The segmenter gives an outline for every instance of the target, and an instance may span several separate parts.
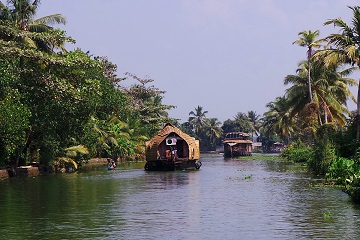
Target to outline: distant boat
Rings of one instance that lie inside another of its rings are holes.
[[[117,167],[111,166],[107,166],[108,170],[115,170],[116,168]]]
[[[115,161],[109,158],[106,160],[108,161],[108,165],[107,166],[108,170],[115,170],[116,169],[116,165]]]
[[[250,136],[246,133],[242,132],[229,132],[231,133],[226,133],[223,141],[224,151],[224,156],[227,157],[250,156],[252,155],[252,141],[248,139],[249,137]]]
[[[146,143],[146,159],[145,170],[152,171],[166,171],[190,169],[199,169],[201,166],[199,141],[183,132],[178,128],[169,123],[168,122],[158,134],[148,141]]]

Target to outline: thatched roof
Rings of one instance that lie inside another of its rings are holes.
[[[155,160],[157,157],[157,152],[159,144],[163,141],[171,134],[175,133],[187,143],[189,147],[189,160],[199,159],[200,157],[200,152],[199,141],[194,138],[183,132],[178,128],[169,123],[167,123],[163,128],[163,129],[158,132],[158,134],[148,141],[146,143],[146,159],[149,160]]]

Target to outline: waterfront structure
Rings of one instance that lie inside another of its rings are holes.
[[[146,159],[145,170],[153,171],[160,170],[172,170],[195,169],[199,169],[201,166],[199,141],[194,138],[183,132],[178,128],[169,123],[168,122],[158,134],[148,141],[146,143]]]
[[[224,151],[224,156],[227,157],[249,156],[252,154],[252,146],[253,142],[252,141],[247,138],[249,138],[249,134],[242,132],[228,132],[230,133],[226,133],[223,141]]]

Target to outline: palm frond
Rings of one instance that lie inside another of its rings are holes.
[[[74,160],[72,158],[66,157],[61,157],[57,158],[57,161],[60,163],[67,163],[73,165],[75,169],[78,169],[78,163]]]
[[[52,29],[48,26],[43,24],[33,24],[29,25],[29,31],[32,32],[40,33],[41,32],[46,32],[50,30],[48,29]]]
[[[66,24],[66,19],[63,15],[59,14],[53,14],[44,17],[38,18],[40,19],[33,20],[33,24],[51,25],[58,24]]]
[[[74,152],[76,155],[74,156],[76,156],[78,152],[79,153],[84,155],[89,154],[89,151],[85,146],[81,145],[76,145],[78,146],[73,146],[65,149],[68,153],[72,153],[69,155],[73,155]]]

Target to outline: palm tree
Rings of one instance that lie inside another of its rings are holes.
[[[329,42],[328,43],[329,48],[323,51],[319,52],[319,56],[324,57],[324,60],[327,65],[331,65],[338,62],[354,65],[360,67],[360,9],[359,5],[354,7],[348,7],[353,11],[352,25],[347,25],[341,18],[333,19],[325,22],[324,25],[328,25],[332,24],[336,27],[340,28],[340,33],[336,34],[331,34],[324,39]],[[356,111],[357,126],[356,139],[359,140],[360,136],[360,84],[359,84],[357,100],[357,113]]]
[[[189,119],[189,123],[193,125],[195,130],[195,134],[196,132],[197,136],[204,125],[205,124],[206,114],[209,112],[207,111],[203,111],[203,107],[199,106],[195,108],[195,111],[192,111],[188,114],[190,115]]]
[[[290,114],[292,110],[287,98],[284,96],[278,97],[274,101],[267,104],[266,107],[270,109],[264,113],[263,122],[263,128],[266,136],[270,136],[275,134],[279,135],[282,139],[287,140],[291,135],[293,131],[294,126],[293,122],[293,118]]]
[[[312,58],[311,71],[311,76],[312,80],[311,85],[313,93],[313,101],[319,110],[318,115],[319,124],[322,125],[322,118],[326,122],[336,120],[340,125],[344,125],[346,118],[344,114],[350,114],[346,107],[347,100],[351,98],[354,102],[355,99],[348,87],[356,84],[355,80],[344,77],[348,75],[355,69],[351,68],[342,71],[338,71],[340,65],[334,66],[326,66],[320,62]],[[308,91],[307,90],[307,81],[308,63],[304,61],[299,64],[299,68],[297,70],[297,75],[289,75],[285,77],[284,84],[292,84],[292,86],[286,90],[288,101],[292,107],[291,116],[295,116],[303,110],[308,103],[307,98]]]
[[[346,116],[351,114],[347,107],[347,100],[349,99],[356,102],[355,98],[348,87],[356,85],[356,80],[346,77],[358,68],[351,68],[343,70],[340,70],[342,66],[339,64],[331,66],[327,66],[320,62],[315,62],[313,65],[314,78],[316,79],[313,84],[315,102],[317,103],[318,109],[322,111],[319,114],[319,123],[322,124],[322,118],[325,122],[323,123],[334,122],[334,121],[342,126],[346,125]]]
[[[303,47],[307,47],[307,51],[308,71],[307,75],[308,79],[308,85],[309,99],[311,103],[313,100],[312,96],[311,81],[311,77],[310,68],[311,66],[310,61],[313,54],[313,49],[316,48],[320,48],[320,43],[324,40],[316,40],[316,39],[319,35],[319,30],[317,30],[313,32],[311,30],[307,31],[303,31],[299,33],[298,32],[299,39],[293,42],[293,44],[297,44]]]
[[[35,0],[31,2],[30,0],[8,0],[9,7],[7,7],[3,4],[0,3],[0,7],[1,11],[0,19],[9,20],[18,26],[19,29],[34,32],[43,32],[52,27],[48,26],[56,23],[59,24],[66,24],[66,19],[60,14],[54,14],[43,17],[38,19],[33,19],[40,4],[40,0]]]
[[[58,32],[52,28],[51,25],[56,24],[66,24],[66,18],[60,14],[54,14],[35,19],[36,12],[40,4],[40,0],[36,0],[32,1],[28,0],[8,0],[8,6],[6,6],[0,2],[0,20],[5,20],[11,22],[18,29],[22,31],[32,32],[36,33],[49,32]],[[66,39],[54,42],[45,41],[44,39],[38,39],[34,40],[29,38],[25,35],[22,39],[22,41],[27,42],[29,45],[38,47],[40,49],[47,52],[53,52],[53,48],[58,48],[64,51],[66,51],[63,45],[64,45]]]
[[[252,138],[254,137],[254,133],[255,131],[256,135],[259,130],[259,123],[260,115],[259,115],[254,111],[248,111],[248,112],[247,116],[249,120],[252,124]]]
[[[288,104],[291,105],[291,110],[290,114],[292,117],[294,116],[301,111],[302,111],[306,104],[309,103],[308,98],[309,100],[308,82],[308,78],[307,74],[308,70],[308,66],[306,61],[303,61],[299,63],[298,68],[296,71],[296,75],[287,75],[284,80],[284,85],[292,84],[291,85],[287,90],[286,88],[285,92]]]
[[[140,121],[138,121],[131,119],[126,123],[122,121],[116,116],[111,116],[107,121],[103,120],[99,120],[92,116],[88,124],[91,126],[91,130],[97,138],[96,149],[98,157],[105,152],[115,160],[119,157],[122,158],[131,157],[139,159],[144,153],[144,149],[143,147],[147,138],[141,132],[141,126]]]
[[[216,145],[216,140],[220,138],[222,136],[223,132],[221,125],[222,123],[216,118],[208,118],[210,119],[206,119],[206,123],[207,129],[206,134],[209,138],[210,142],[211,145],[215,147]]]
[[[83,155],[87,155],[89,154],[89,150],[84,146],[82,145],[79,145],[75,146],[69,147],[63,150],[65,150],[65,156],[61,157],[59,157],[55,160],[54,165],[59,167],[67,164],[73,166],[75,171],[76,170],[77,170],[79,165],[83,159],[82,158]]]
[[[234,120],[235,124],[239,130],[237,131],[240,131],[248,133],[252,132],[254,127],[253,128],[253,124],[251,120],[246,113],[239,112],[234,116]]]

